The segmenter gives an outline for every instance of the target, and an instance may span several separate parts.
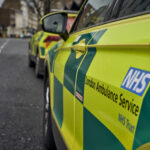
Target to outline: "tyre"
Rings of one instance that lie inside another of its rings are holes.
[[[31,56],[29,54],[28,59],[28,66],[30,67],[34,67],[35,65],[35,63],[31,60]]]
[[[40,77],[40,58],[38,54],[37,54],[36,58],[35,69],[35,73],[36,77]]]
[[[45,81],[44,90],[44,104],[43,119],[43,138],[44,146],[46,150],[56,150],[56,147],[53,135],[52,129],[51,126],[52,128],[51,116],[50,101],[50,89],[48,76]]]

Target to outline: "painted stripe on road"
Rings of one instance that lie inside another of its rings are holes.
[[[0,48],[0,53],[1,53],[5,46],[8,44],[9,40],[7,40]]]

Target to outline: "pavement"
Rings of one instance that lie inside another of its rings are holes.
[[[42,137],[42,132],[43,98],[43,80],[35,77],[34,69],[28,67],[27,59],[28,49],[28,44],[29,40],[25,39],[0,39],[0,150],[43,150]]]

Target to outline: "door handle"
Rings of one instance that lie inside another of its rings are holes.
[[[86,52],[85,39],[82,40],[77,44],[72,47],[75,51],[78,51],[84,53]]]

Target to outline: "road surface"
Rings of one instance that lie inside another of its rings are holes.
[[[28,44],[29,40],[25,39],[0,39],[0,150],[43,150],[42,139],[42,122],[43,100],[43,80],[35,78],[34,70],[28,67],[27,60],[28,48]]]

